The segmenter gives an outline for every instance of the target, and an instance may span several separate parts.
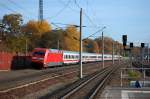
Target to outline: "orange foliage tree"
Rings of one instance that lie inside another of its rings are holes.
[[[45,33],[51,30],[51,26],[49,25],[47,21],[43,20],[45,21],[32,21],[34,20],[30,21],[26,24],[25,28],[25,32],[28,33],[32,33],[33,36],[39,36],[40,37]]]
[[[63,47],[64,50],[75,51],[79,51],[79,32],[75,26],[71,26],[71,25],[67,27],[64,33],[63,40],[64,43],[62,47]]]
[[[91,39],[84,39],[83,42],[83,51],[91,53],[99,53],[99,48],[97,42]]]

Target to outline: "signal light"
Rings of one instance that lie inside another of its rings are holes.
[[[123,35],[122,38],[123,42],[123,46],[126,46],[127,40],[127,35]]]
[[[130,48],[133,48],[133,43],[130,43]]]
[[[141,43],[141,48],[144,48],[145,47],[145,43]]]
[[[123,35],[123,41],[127,41],[127,35]]]

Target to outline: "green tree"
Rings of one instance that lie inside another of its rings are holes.
[[[60,29],[61,30],[53,30],[44,34],[41,38],[41,42],[40,40],[39,45],[40,47],[51,48],[58,49],[59,46],[59,49],[64,49],[62,47],[64,44],[63,38],[64,30]]]
[[[20,39],[24,36],[21,34],[23,34],[21,30],[23,21],[22,16],[21,14],[6,14],[8,15],[4,15],[2,20],[1,21],[0,32],[2,43],[1,41],[2,47],[3,52],[4,50],[7,51],[19,51],[23,52],[23,50],[24,46],[21,46],[25,43],[24,42],[23,39]],[[23,43],[21,43],[22,41]]]
[[[25,41],[29,41],[27,40],[29,39],[23,36],[17,37],[11,36],[10,38],[10,36],[6,39],[7,49],[5,50],[13,52],[25,52],[26,48],[26,44],[27,42]]]
[[[7,37],[11,35],[14,36],[18,36],[18,34],[21,34],[21,26],[23,22],[22,15],[20,14],[7,14],[9,15],[4,15],[3,19],[2,20],[3,25],[6,31],[5,33],[7,36]]]

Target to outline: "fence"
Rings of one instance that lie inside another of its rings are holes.
[[[135,82],[138,81],[140,82],[141,87],[150,87],[150,80],[149,82],[150,76],[150,68],[121,68],[121,86],[125,87],[134,86]]]
[[[30,55],[28,53],[28,55],[17,53],[2,52],[0,52],[0,70],[9,70],[18,69],[22,69],[29,68],[30,67],[31,59]]]

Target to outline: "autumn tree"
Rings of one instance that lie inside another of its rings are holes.
[[[97,42],[91,39],[84,39],[83,42],[83,51],[91,53],[99,53],[99,48]]]
[[[44,35],[46,33],[51,31],[51,27],[48,23],[48,22],[44,20],[45,21],[32,21],[34,20],[30,21],[25,25],[24,25],[23,29],[23,33],[24,31],[26,35],[29,39],[30,37],[29,45],[31,49],[35,48],[36,47],[41,47],[39,46],[40,44],[39,45],[42,35]]]
[[[137,46],[136,46],[133,48],[132,48],[131,52],[132,50],[132,55],[135,57],[140,56],[141,52],[141,48]]]
[[[45,33],[50,31],[51,30],[51,26],[49,25],[47,21],[43,20],[45,21],[35,21],[31,20],[33,21],[29,21],[26,25],[24,29],[24,30],[27,34],[31,34],[31,32],[33,36],[37,36],[40,37]]]
[[[79,51],[79,32],[75,26],[71,26],[71,25],[67,27],[64,33],[63,39],[64,43],[65,44],[61,47],[65,50],[74,51]]]
[[[112,45],[113,39],[109,37],[104,37],[104,49],[105,53],[112,53]],[[102,50],[102,38],[100,37],[98,38],[95,39],[95,40],[97,43],[99,47],[100,51],[101,54]]]

